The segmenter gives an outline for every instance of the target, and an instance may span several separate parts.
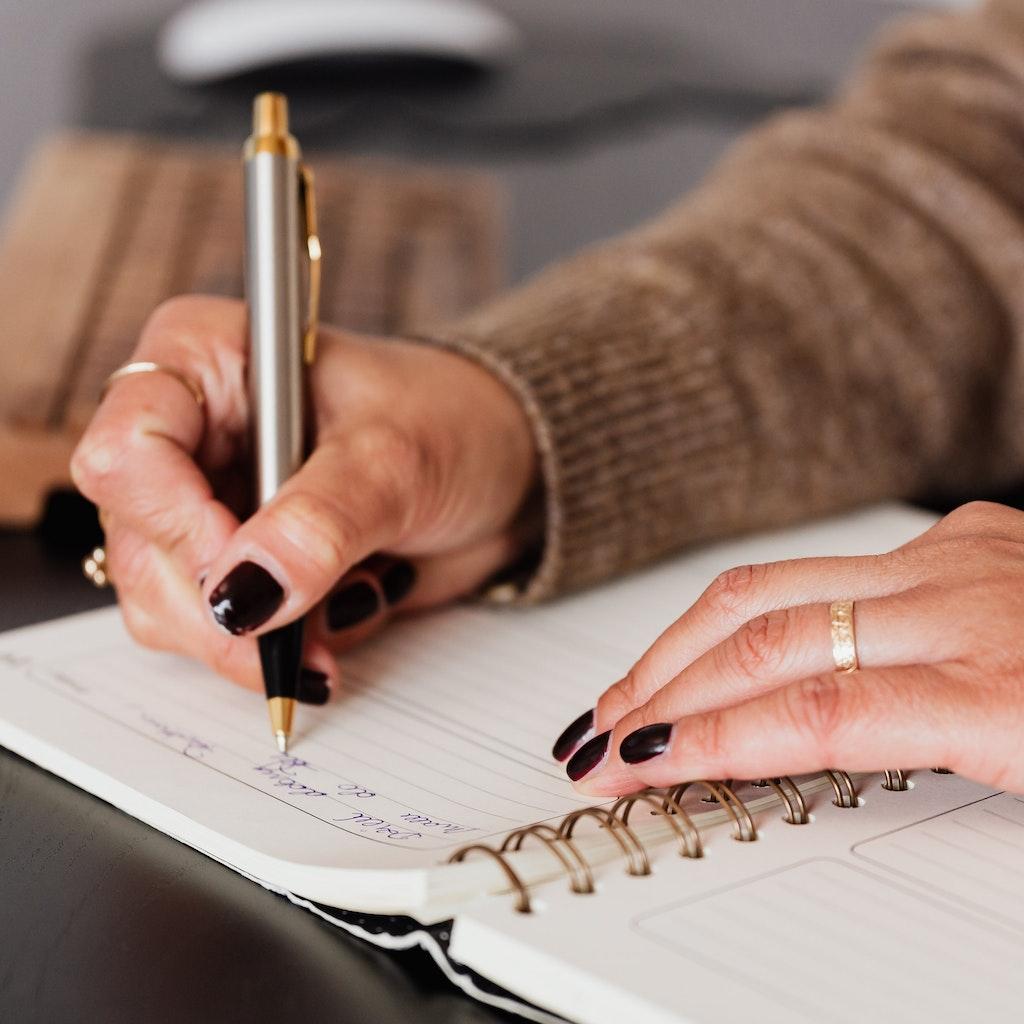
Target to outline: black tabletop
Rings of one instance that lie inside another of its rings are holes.
[[[539,32],[547,4],[510,1],[502,5],[533,26],[530,48],[504,76],[482,76],[453,68],[410,69],[406,78],[373,68],[294,69],[287,84],[304,97],[303,143],[349,152],[375,152],[491,169],[510,194],[510,273],[517,280],[558,256],[640,221],[692,186],[735,136],[780,104],[819,95],[894,4],[873,0],[715,0],[571,3],[565,0],[557,26]],[[269,1021],[484,1021],[502,1018],[454,992],[422,953],[385,954],[354,940],[223,867],[4,751],[0,755],[0,1021]],[[175,89],[156,73],[152,58],[153,25],[133,23],[131,29],[82,27],[74,121],[82,124],[234,138],[244,133],[252,82],[205,92]],[[110,601],[81,577],[78,560],[98,535],[94,515],[85,503],[58,494],[38,530],[0,533],[0,629],[48,619]],[[14,17],[0,2],[0,49],[31,46],[29,37],[5,31]]]

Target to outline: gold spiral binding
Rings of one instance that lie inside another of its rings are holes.
[[[528,889],[516,872],[501,853],[484,844],[472,844],[459,849],[450,857],[448,863],[455,863],[462,862],[468,854],[476,852],[482,853],[497,861],[516,893],[515,910],[522,913],[530,913],[531,907]]]
[[[677,804],[681,803],[682,796],[688,788],[695,785],[703,787],[722,805],[732,819],[735,827],[733,838],[743,842],[755,841],[758,837],[756,827],[746,806],[727,783],[707,780],[695,780],[675,786],[669,790],[667,796],[672,798]]]
[[[530,836],[535,836],[554,854],[566,871],[570,879],[571,891],[578,894],[590,894],[595,891],[593,876],[589,865],[577,848],[570,840],[560,840],[558,833],[551,825],[539,824],[509,833],[499,849],[499,853],[514,852],[520,850],[525,839]],[[564,851],[565,848],[571,853],[568,857]]]
[[[766,788],[771,787],[779,797],[786,809],[786,813],[783,819],[788,824],[800,825],[810,823],[810,818],[804,797],[796,783],[788,776],[779,777],[756,780],[750,784],[760,788]]]
[[[577,825],[583,818],[592,817],[605,824],[609,834],[619,847],[627,863],[627,874],[634,876],[645,876],[651,873],[650,862],[645,848],[643,844],[628,825],[605,809],[598,807],[587,807],[569,814],[562,822],[558,830],[558,838],[570,841]]]
[[[703,803],[714,804],[719,802],[717,796],[713,793],[709,792],[700,798]],[[719,780],[720,784],[727,787],[732,787],[734,780],[732,779]]]
[[[855,808],[859,806],[856,788],[851,778],[847,772],[839,770],[826,770],[825,774],[828,778],[835,794],[834,806],[841,808]]]
[[[680,839],[680,856],[698,858],[703,857],[703,846],[700,832],[680,804],[669,794],[662,795],[660,800],[649,791],[620,798],[608,813],[616,817],[621,809],[621,822],[626,826],[633,807],[642,800],[653,808],[652,813],[663,816]]]
[[[910,790],[905,771],[898,769],[884,771],[884,780],[881,785],[883,789],[889,791],[902,792]]]
[[[573,841],[576,828],[586,818],[594,818],[618,846],[631,877],[651,874],[651,863],[644,843],[629,824],[630,814],[638,803],[648,804],[652,814],[662,816],[678,838],[680,856],[696,859],[704,855],[703,835],[682,805],[683,795],[694,785],[704,790],[701,802],[716,803],[729,815],[734,827],[733,838],[745,842],[757,840],[758,832],[748,807],[733,789],[733,781],[695,780],[663,789],[650,789],[618,799],[611,808],[589,807],[572,812],[563,818],[557,828],[543,823],[509,832],[498,849],[480,843],[463,846],[451,855],[449,863],[461,863],[469,854],[480,853],[497,862],[515,895],[515,909],[523,914],[531,911],[529,888],[506,858],[506,854],[519,851],[528,838],[534,837],[554,855],[568,877],[572,893],[586,894],[595,892],[594,877],[590,863]],[[772,788],[785,808],[784,821],[791,824],[806,824],[811,820],[803,793],[790,776],[753,780],[750,784],[757,788]],[[835,796],[832,804],[841,808],[859,807],[857,791],[851,776],[846,771],[831,769],[825,771]],[[899,791],[908,790],[907,772],[897,769],[884,770],[883,788]],[[948,769],[932,768],[938,774],[954,774]]]

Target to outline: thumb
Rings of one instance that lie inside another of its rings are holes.
[[[233,635],[264,631],[295,620],[316,604],[351,566],[375,550],[394,546],[402,538],[413,515],[413,502],[421,491],[422,462],[413,443],[391,426],[366,427],[349,436],[329,439],[317,447],[309,460],[274,497],[237,530],[211,567],[203,593],[218,624]]]

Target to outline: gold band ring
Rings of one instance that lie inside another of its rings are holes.
[[[854,600],[842,600],[831,603],[830,610],[832,653],[836,671],[846,673],[856,671],[859,667],[854,620]]]
[[[96,587],[101,589],[110,585],[112,581],[107,570],[105,548],[101,546],[93,549],[82,561],[82,571],[86,578]]]
[[[145,361],[127,363],[117,369],[106,379],[101,392],[101,399],[115,382],[130,376],[149,373],[161,373],[171,376],[185,387],[201,409],[205,407],[206,398],[200,384],[191,377],[176,368],[153,362]]]

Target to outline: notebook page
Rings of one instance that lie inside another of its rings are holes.
[[[981,911],[1015,927],[1024,927],[1024,798],[1006,794],[972,804],[856,845],[852,851],[868,864],[886,868],[895,875],[922,883],[971,909]]]
[[[845,811],[830,806],[827,793],[812,797],[812,824],[787,826],[776,813],[761,817],[759,841],[740,844],[716,832],[703,861],[683,860],[659,851],[651,878],[628,878],[603,868],[595,897],[572,896],[562,884],[543,887],[536,915],[501,914],[496,904],[474,908],[458,920],[452,954],[501,982],[502,974],[531,979],[523,995],[585,1024],[605,1024],[633,1018],[647,1022],[850,1022],[876,1020],[945,1022],[1017,1020],[1024,993],[1024,915],[1021,911],[1024,881],[1013,868],[1024,826],[1019,800],[955,777],[915,771],[910,793],[886,793],[876,779],[862,786],[863,806]],[[962,826],[980,822],[985,835],[955,855],[947,854],[944,874],[905,849],[934,849],[933,836],[962,836]]]
[[[138,649],[126,635],[116,610],[106,610],[5,636],[0,641],[0,671],[8,698],[5,725],[31,731],[75,757],[112,768],[120,780],[138,788],[175,789],[178,808],[197,819],[242,830],[242,839],[283,859],[343,867],[435,865],[447,850],[472,839],[499,836],[518,826],[562,815],[586,803],[569,788],[547,753],[546,718],[534,724],[515,705],[503,706],[499,663],[489,668],[486,706],[480,702],[481,686],[450,708],[430,705],[446,691],[449,674],[464,685],[446,651],[448,642],[485,629],[491,651],[501,646],[497,623],[479,622],[480,612],[456,609],[441,621],[421,620],[395,632],[393,653],[367,652],[346,671],[346,695],[322,709],[298,708],[299,724],[288,756],[274,750],[262,697],[231,685],[183,658]],[[598,667],[561,652],[562,688],[582,691]],[[400,672],[377,687],[373,681],[396,658],[406,666],[430,633],[436,641],[409,668],[411,682]],[[415,683],[436,670],[441,678],[418,691]],[[251,827],[238,820],[251,815],[260,808]],[[74,779],[71,767],[53,769]],[[530,667],[519,658],[516,671]]]
[[[290,756],[278,756],[271,745],[261,696],[234,687],[187,660],[138,649],[125,634],[114,610],[82,616],[0,636],[0,680],[9,696],[0,714],[0,742],[176,836],[268,880],[269,859],[320,869],[415,869],[441,864],[456,846],[499,836],[527,823],[555,819],[583,805],[549,755],[551,742],[701,591],[714,574],[738,562],[831,552],[887,550],[925,528],[932,518],[900,507],[884,507],[797,530],[710,548],[550,607],[516,612],[463,607],[395,626],[344,661],[344,687],[325,709],[301,709]],[[288,885],[305,895],[329,899],[309,878],[291,873]],[[382,881],[395,901],[410,897]],[[359,899],[370,899],[365,879]]]

